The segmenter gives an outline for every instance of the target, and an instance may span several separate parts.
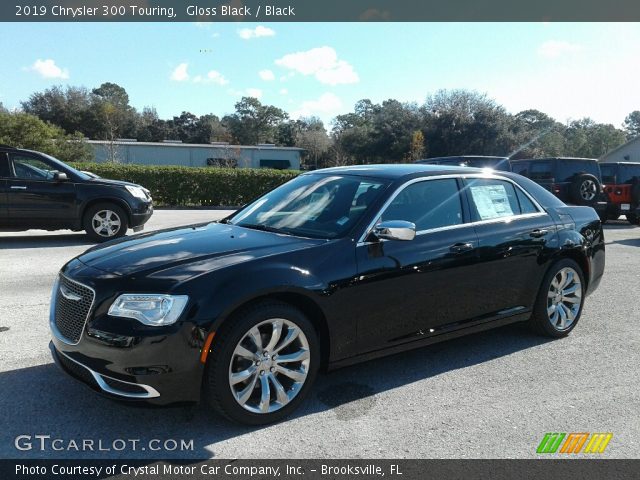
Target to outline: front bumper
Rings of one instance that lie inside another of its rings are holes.
[[[172,325],[164,327],[149,327],[132,319],[112,317],[106,312],[121,289],[135,291],[119,277],[106,275],[75,260],[63,269],[68,274],[70,269],[77,273],[70,280],[95,290],[95,298],[76,342],[70,341],[56,326],[56,295],[53,295],[50,319],[52,336],[51,349],[55,362],[67,373],[86,384],[94,390],[112,398],[130,401],[140,401],[160,405],[199,401],[204,366],[200,362],[200,356],[207,330],[188,320],[180,320]]]
[[[130,227],[135,231],[139,231],[143,229],[145,223],[150,219],[153,214],[153,205],[151,201],[146,202],[141,202],[133,208],[130,217],[131,222]]]

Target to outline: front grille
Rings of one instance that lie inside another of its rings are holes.
[[[78,343],[80,339],[94,300],[94,291],[88,287],[60,275],[58,290],[56,293],[55,316],[55,326],[59,333],[70,343],[74,344]]]
[[[56,355],[60,363],[69,374],[87,384],[96,390],[100,388],[90,371],[77,363],[71,360],[62,354],[56,353]]]

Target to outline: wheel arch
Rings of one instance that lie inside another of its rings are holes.
[[[301,311],[311,322],[315,328],[320,343],[321,365],[322,370],[326,370],[329,362],[330,344],[330,337],[327,319],[325,314],[321,307],[312,299],[303,293],[291,291],[277,291],[266,293],[243,301],[224,313],[220,319],[214,323],[212,331],[217,331],[228,322],[233,321],[234,316],[241,312],[244,309],[263,302],[272,301],[279,301],[285,303],[294,307]]]
[[[104,203],[112,203],[122,208],[127,216],[127,221],[128,225],[131,225],[132,219],[132,212],[130,207],[128,203],[124,200],[120,198],[114,197],[98,197],[87,200],[81,208],[81,212],[79,220],[81,226],[82,224],[86,213],[88,209],[97,204]]]

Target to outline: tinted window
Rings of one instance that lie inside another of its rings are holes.
[[[261,197],[241,210],[230,219],[230,223],[255,229],[272,230],[295,235],[318,238],[335,238],[344,235],[362,216],[369,207],[379,196],[385,187],[384,183],[357,176],[321,175],[306,174],[299,176]]]
[[[291,165],[289,160],[277,160],[265,159],[260,159],[260,168],[281,169],[289,169]]]
[[[0,152],[0,177],[9,177],[10,175],[9,165],[8,160],[8,155],[5,153]]]
[[[564,160],[557,160],[557,175],[556,179],[559,181],[569,181],[576,175],[586,173],[596,176],[596,178],[600,178],[600,171],[596,161],[572,160]]]
[[[382,215],[381,220],[402,220],[412,222],[416,225],[416,230],[418,231],[459,224],[463,222],[461,202],[456,179],[443,179],[441,180],[427,180],[412,184],[402,190],[392,201]]]
[[[542,162],[531,162],[528,177],[535,180],[549,180],[554,178],[551,162],[547,161]]]
[[[618,172],[617,179],[620,184],[629,184],[634,182],[640,175],[640,165],[620,165],[618,168]]]
[[[520,208],[520,213],[524,214],[535,213],[539,212],[538,208],[534,204],[524,192],[520,188],[515,188],[516,193],[518,200]]]
[[[616,165],[609,165],[601,164],[600,167],[602,178],[602,182],[605,184],[616,184]]]
[[[475,221],[482,220],[488,220],[516,215],[521,213],[519,201],[514,186],[510,183],[505,181],[489,179],[476,179],[468,181],[468,187]]]
[[[517,161],[519,162],[513,162],[512,166],[512,170],[513,172],[527,177],[529,176],[529,172],[528,168],[529,166],[529,162],[521,161]]]
[[[12,156],[14,172],[16,178],[34,180],[49,180],[53,179],[54,173],[56,171],[52,166],[37,158],[16,154]]]

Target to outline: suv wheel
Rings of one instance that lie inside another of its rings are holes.
[[[640,223],[640,219],[638,216],[638,215],[631,213],[626,213],[626,215],[625,215],[629,223],[630,223],[633,225],[639,225]]]
[[[314,327],[302,313],[288,304],[279,302],[263,302],[248,309],[229,321],[217,332],[205,372],[204,383],[205,394],[209,404],[216,410],[228,418],[237,422],[252,425],[259,425],[279,421],[294,411],[307,395],[316,377],[320,361],[319,344]]]
[[[576,262],[570,259],[562,259],[554,264],[546,274],[539,291],[532,316],[529,321],[530,326],[537,332],[543,335],[557,338],[565,336],[576,326],[581,316],[585,290],[585,283],[582,271]]]
[[[590,206],[597,200],[598,195],[601,190],[600,183],[594,175],[588,174],[580,174],[575,176],[570,186],[570,191],[573,203]]]
[[[116,205],[111,203],[101,203],[92,206],[87,209],[84,215],[83,222],[83,227],[89,237],[94,241],[101,242],[121,237],[126,234],[128,226],[128,219],[123,209]]]

